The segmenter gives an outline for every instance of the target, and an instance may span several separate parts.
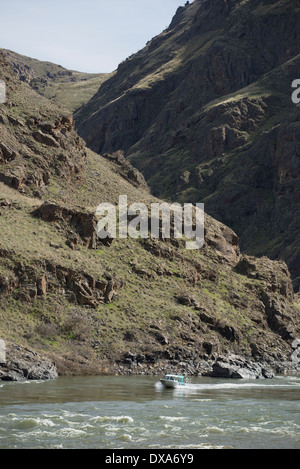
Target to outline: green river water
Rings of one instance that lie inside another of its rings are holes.
[[[161,449],[179,449],[186,451],[193,449],[300,449],[300,377],[277,377],[273,380],[237,381],[203,378],[194,378],[185,388],[170,390],[163,389],[157,377],[142,376],[138,377],[61,377],[54,381],[13,383],[0,382],[0,449]]]

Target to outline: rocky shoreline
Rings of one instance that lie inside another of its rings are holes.
[[[176,361],[160,360],[152,364],[147,364],[134,360],[130,363],[128,359],[126,364],[116,364],[113,368],[115,374],[122,375],[160,375],[168,373],[182,374],[186,376],[199,376],[232,379],[273,379],[277,375],[281,375],[296,374],[300,373],[300,363],[296,360],[287,360],[275,361],[271,363],[256,361],[237,355],[231,354],[227,356],[221,355],[214,359],[197,361]]]
[[[108,375],[128,376],[141,375],[159,376],[168,373],[182,374],[186,376],[199,376],[230,379],[273,379],[277,375],[300,374],[300,361],[298,357],[300,350],[299,341],[295,341],[293,353],[290,360],[284,360],[268,362],[260,361],[253,361],[248,358],[233,354],[216,356],[212,359],[195,361],[190,360],[186,361],[160,359],[150,362],[143,356],[129,353],[120,361],[107,363],[103,374]],[[58,366],[49,359],[36,352],[14,344],[4,350],[3,346],[5,342],[1,340],[0,361],[0,381],[48,380],[59,378]]]

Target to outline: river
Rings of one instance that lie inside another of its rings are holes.
[[[61,377],[53,381],[12,383],[0,381],[0,449],[161,449],[235,449],[300,449],[300,377],[277,377],[273,380],[235,381],[207,378],[194,378],[186,388],[175,390],[163,389],[157,377]]]

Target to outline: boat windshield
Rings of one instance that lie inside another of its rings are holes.
[[[173,381],[183,382],[184,378],[183,376],[173,375],[167,375],[162,379],[166,380]]]

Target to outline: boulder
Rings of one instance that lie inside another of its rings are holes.
[[[34,136],[35,140],[47,146],[54,147],[59,147],[59,143],[56,140],[56,139],[49,135],[45,134],[44,133],[40,131],[37,131],[33,133],[33,138]]]
[[[198,301],[194,298],[188,294],[181,294],[176,297],[176,298],[179,304],[192,307],[196,309],[200,309],[200,305]]]
[[[18,155],[18,151],[6,145],[2,142],[0,142],[0,161],[3,160],[4,160],[4,162],[15,160]]]
[[[15,189],[20,189],[23,185],[26,179],[26,171],[24,167],[22,166],[17,166],[12,169],[5,169],[4,171],[0,171],[0,181],[4,183],[6,185]]]
[[[272,370],[265,366],[265,365],[254,362],[247,361],[247,360],[240,357],[231,356],[229,357],[222,357],[220,356],[217,360],[212,366],[212,371],[209,375],[213,377],[223,378],[238,379],[270,379],[274,378],[274,374]]]
[[[6,363],[1,365],[0,366],[0,380],[9,381],[40,380],[46,380],[58,378],[58,374],[56,366],[51,360],[29,349],[16,345],[10,345],[7,350]]]

